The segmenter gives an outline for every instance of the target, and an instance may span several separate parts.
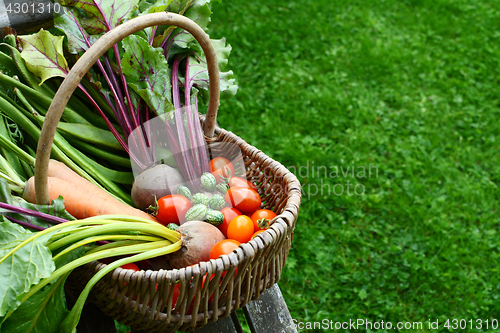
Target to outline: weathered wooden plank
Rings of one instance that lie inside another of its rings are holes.
[[[196,333],[235,333],[239,332],[236,328],[234,323],[233,322],[235,316],[237,321],[238,320],[236,314],[233,312],[231,316],[221,319],[220,319],[213,323],[210,323],[206,325],[199,329],[194,330],[193,332]],[[239,326],[239,321],[238,324]]]
[[[243,309],[249,325],[252,332],[258,333],[265,332],[288,333],[296,333],[297,329],[294,326],[290,313],[280,290],[277,284],[273,286],[260,295],[258,299],[250,302]]]

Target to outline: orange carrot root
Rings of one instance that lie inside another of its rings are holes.
[[[150,220],[157,221],[155,218],[144,212],[127,205],[110,196],[110,199],[96,194],[95,190],[89,191],[75,184],[56,177],[48,177],[49,196],[51,201],[55,200],[60,196],[64,197],[65,209],[72,215],[78,219],[95,216],[112,214],[129,215],[145,218]],[[27,181],[23,194],[23,198],[27,201],[36,204],[36,198],[34,184],[34,176]]]

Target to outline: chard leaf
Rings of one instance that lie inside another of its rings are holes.
[[[85,51],[89,48],[89,44],[92,38],[95,40],[95,37],[93,38],[85,31],[80,22],[79,12],[75,9],[70,7],[62,7],[62,11],[54,14],[54,26],[64,32],[67,38],[68,42],[68,49],[70,53],[75,54]]]
[[[43,288],[28,299],[17,309],[12,314],[2,325],[2,330],[13,333],[57,333],[61,322],[65,319],[69,312],[66,307],[64,292],[64,283],[65,279],[59,278],[56,282]]]
[[[106,0],[91,0],[87,1],[71,0],[60,0],[61,4],[64,6],[73,6],[83,10],[85,16],[84,16],[80,22],[83,28],[90,34],[98,34],[105,33],[114,28],[126,20],[129,19],[137,8],[138,0],[116,0],[112,1]]]
[[[205,56],[202,50],[200,50],[201,55],[191,56],[189,58],[189,75],[190,79],[187,86],[191,87],[194,85],[205,90],[208,90],[209,84],[208,70]],[[231,50],[231,46],[226,44],[225,38],[217,40],[211,39],[212,43],[216,51],[219,66],[219,70],[223,70],[227,64],[229,55]],[[234,73],[231,71],[220,73],[220,83],[221,97],[228,96],[233,96],[236,94],[238,87],[235,83],[235,81],[232,77]]]
[[[46,80],[52,77],[66,77],[69,70],[68,65],[63,53],[63,36],[54,36],[48,31],[41,29],[37,34],[21,36],[17,36],[23,49],[21,53],[22,58],[25,60],[27,68],[33,73],[41,78],[40,86]]]
[[[151,3],[146,1],[142,1],[139,5],[139,16],[140,16],[151,13],[163,12],[166,11],[167,7],[171,4],[173,0],[159,0],[154,3]],[[144,28],[143,32],[145,36],[146,40],[150,41],[153,34],[157,29],[157,27],[149,27],[145,29]]]
[[[153,6],[155,2],[154,0],[142,0],[139,2],[138,9],[139,13],[142,13],[148,10],[148,8],[149,8]]]
[[[39,205],[30,203],[19,197],[13,197],[13,205],[44,213],[63,218],[69,220],[75,220],[75,218],[65,210],[64,200],[60,195],[57,199],[53,200],[50,205]],[[19,214],[7,214],[19,220],[27,222],[36,225],[44,227],[48,227],[52,226],[42,219],[25,215]]]
[[[167,7],[174,1],[172,0],[159,0],[155,2],[150,2],[143,0],[139,5],[139,16],[144,14],[160,12],[166,11]]]
[[[35,211],[48,214],[70,220],[75,220],[75,218],[65,210],[64,201],[62,197],[60,197],[55,200],[49,205],[39,205],[30,203],[19,197],[12,195],[7,183],[4,179],[0,179],[0,201],[11,205],[29,209]],[[30,216],[16,213],[2,213],[5,215],[14,218],[23,222],[27,222],[39,226],[47,228],[51,226],[48,222],[40,218]]]
[[[209,6],[210,0],[173,0],[168,8],[168,12],[178,13],[189,18],[195,22],[203,29],[205,29],[210,21],[210,16],[212,13]],[[168,28],[166,31],[157,30],[164,34],[155,38],[154,45],[161,45],[165,38],[168,38],[167,44],[171,45],[175,45],[181,48],[187,48],[189,43],[196,42],[193,36],[185,30],[180,28],[175,28],[171,34]]]
[[[7,332],[18,333],[57,333],[61,322],[69,315],[66,302],[64,290],[64,285],[67,275],[57,279],[57,280],[36,293],[24,302],[12,314],[2,325],[2,329]],[[68,263],[80,257],[84,254],[83,248],[78,248],[61,257],[57,261],[57,269]]]
[[[171,101],[171,85],[168,64],[163,55],[161,49],[154,48],[144,39],[135,35],[130,35],[123,40],[123,47],[125,51],[121,61],[122,68],[127,80],[128,84],[158,115],[173,109]]]
[[[40,237],[20,248],[13,254],[4,258],[12,249],[34,234],[18,225],[5,220],[2,215],[3,222],[0,222],[0,258],[5,259],[0,264],[0,317],[4,316],[10,311],[12,311],[19,307],[23,294],[29,291],[32,285],[36,284],[43,278],[49,277],[55,268],[51,253],[46,245],[49,238],[50,234]]]

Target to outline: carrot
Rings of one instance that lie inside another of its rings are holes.
[[[48,173],[48,177],[55,177],[64,180],[82,188],[83,189],[93,194],[109,200],[118,200],[112,196],[112,195],[98,187],[79,175],[65,164],[56,160],[50,159],[49,162]]]
[[[61,196],[64,198],[65,208],[71,215],[78,219],[82,219],[87,217],[112,214],[129,215],[135,216],[157,221],[155,218],[144,212],[127,205],[113,198],[109,199],[94,194],[77,185],[56,177],[48,177],[49,196],[51,201]],[[34,184],[34,177],[31,177],[26,183],[23,193],[23,198],[30,203],[36,203],[36,198]]]

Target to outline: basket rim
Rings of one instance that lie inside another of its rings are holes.
[[[271,178],[281,184],[286,191],[278,202],[274,202],[282,212],[274,218],[270,229],[246,243],[242,243],[232,253],[187,267],[176,269],[143,270],[139,271],[117,268],[109,273],[106,280],[101,280],[95,287],[95,293],[89,300],[113,316],[117,315],[131,325],[139,325],[149,332],[173,332],[173,330],[191,330],[226,317],[233,311],[240,308],[253,299],[257,299],[262,292],[271,287],[280,280],[282,269],[292,242],[294,230],[299,211],[301,196],[300,183],[294,174],[279,163],[231,132],[215,127],[216,137],[207,139],[222,142],[234,142],[252,161],[247,166],[251,171],[253,162],[258,165],[256,172],[267,175],[261,167],[270,166],[273,173]],[[151,301],[156,305],[162,298],[163,306],[171,304],[174,287],[178,282],[182,291],[182,305],[177,298],[175,308],[163,310],[154,309],[155,305],[148,305]],[[115,292],[125,282],[135,289],[131,296],[145,292],[149,303],[131,301],[128,292]],[[81,267],[87,271],[80,277],[86,279],[107,266],[95,260]],[[186,313],[186,300],[193,297],[193,315]],[[262,265],[273,267],[260,271],[251,265],[255,259]],[[250,278],[255,273],[251,283],[244,292],[239,289],[244,281]],[[214,303],[204,296],[219,294],[222,304],[215,298]],[[208,284],[203,284],[203,276],[211,277]],[[226,293],[232,294],[232,299],[223,299]],[[204,115],[200,115],[200,121],[205,121]],[[168,294],[167,299],[161,297]],[[102,299],[108,300],[101,304]],[[159,289],[157,293],[155,283]]]
[[[172,272],[172,276],[178,277],[172,280],[178,281],[181,276],[189,276],[194,277],[199,275],[212,274],[216,273],[218,268],[222,266],[222,271],[226,271],[223,266],[232,260],[237,259],[236,266],[239,265],[244,254],[242,252],[252,251],[258,247],[266,247],[271,245],[282,233],[295,228],[296,221],[297,217],[294,211],[299,209],[301,198],[300,183],[297,177],[289,170],[280,163],[273,159],[231,132],[216,126],[213,140],[217,140],[221,135],[225,135],[237,142],[239,146],[246,145],[259,151],[255,154],[268,159],[269,163],[275,163],[274,169],[284,172],[282,176],[290,178],[287,187],[292,187],[287,190],[289,194],[285,205],[282,212],[271,221],[270,226],[265,232],[258,235],[253,239],[246,243],[242,243],[231,254],[222,255],[216,259],[212,259],[190,266],[176,269],[162,270],[144,270],[145,273],[168,271]],[[106,264],[97,262],[96,271],[106,267]],[[127,270],[119,267],[109,274],[114,274],[122,270]],[[200,120],[205,122],[205,115],[200,114]],[[133,276],[141,271],[132,273]],[[269,230],[273,230],[276,234],[275,235]],[[283,228],[276,227],[281,224]],[[211,266],[216,268],[211,271]],[[249,247],[246,251],[244,247]],[[205,269],[205,265],[210,266]],[[290,185],[296,185],[296,188]],[[208,265],[205,263],[213,263]]]

